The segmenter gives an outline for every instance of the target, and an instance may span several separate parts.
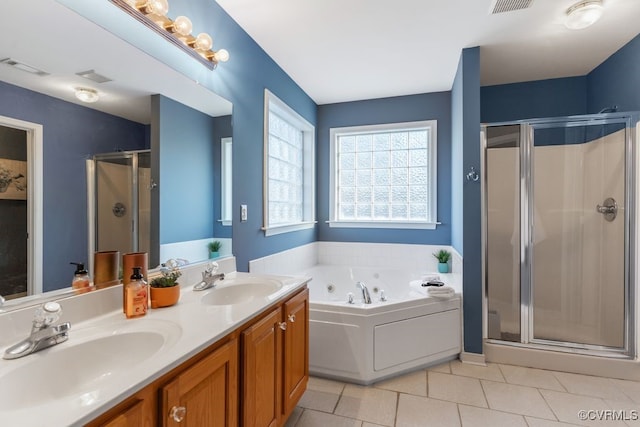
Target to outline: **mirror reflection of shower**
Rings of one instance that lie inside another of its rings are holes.
[[[88,257],[91,261],[93,251],[118,251],[122,254],[132,252],[150,252],[151,217],[150,212],[151,192],[152,188],[150,162],[150,150],[128,151],[95,155],[93,159],[88,161],[89,181],[89,218],[90,252]]]

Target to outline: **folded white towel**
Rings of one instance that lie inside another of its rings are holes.
[[[446,299],[451,298],[455,295],[455,291],[452,287],[448,286],[434,287],[432,286],[427,288],[428,295],[433,297]]]

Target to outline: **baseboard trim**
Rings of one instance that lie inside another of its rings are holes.
[[[486,366],[485,355],[483,354],[465,352],[461,352],[459,357],[461,362],[469,364],[484,366]]]

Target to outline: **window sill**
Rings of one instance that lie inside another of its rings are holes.
[[[220,223],[221,223],[222,226],[231,226],[232,224],[232,220],[228,220],[220,219],[216,221]]]
[[[438,222],[405,222],[383,221],[327,221],[330,227],[335,228],[365,228],[388,229],[437,229],[435,228],[442,223]]]
[[[264,227],[260,228],[264,231],[266,237],[273,235],[281,234],[290,232],[303,230],[313,228],[318,221],[309,221],[311,222],[306,222],[294,224],[278,226],[268,227]]]

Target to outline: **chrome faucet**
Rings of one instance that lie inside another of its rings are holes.
[[[16,359],[22,357],[63,342],[68,340],[68,332],[70,328],[70,323],[68,322],[52,326],[52,324],[58,320],[62,312],[60,305],[55,302],[48,302],[37,308],[35,312],[30,336],[7,349],[4,354],[3,359]]]
[[[368,289],[364,283],[360,281],[356,282],[356,287],[360,288],[362,292],[363,299],[365,304],[371,304],[372,302]]]
[[[217,281],[224,280],[226,274],[222,273],[216,273],[219,265],[215,262],[211,262],[208,266],[202,273],[202,280],[198,283],[194,285],[193,290],[196,291],[202,291],[211,288],[215,286]]]

